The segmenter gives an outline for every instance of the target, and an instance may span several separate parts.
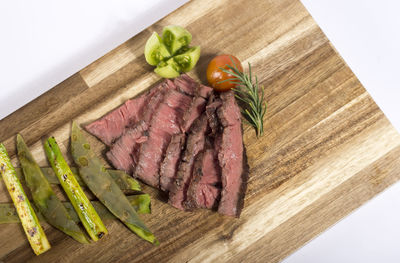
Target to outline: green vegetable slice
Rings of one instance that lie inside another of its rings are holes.
[[[89,236],[95,241],[105,236],[108,232],[102,221],[94,208],[76,180],[74,175],[65,160],[54,137],[49,137],[45,143],[44,146],[47,157],[52,167],[64,190],[72,204]]]
[[[171,58],[166,61],[164,61],[160,62],[156,68],[155,67],[154,72],[158,74],[160,76],[166,78],[174,78],[179,76],[181,70],[179,66],[174,60],[175,59]]]
[[[187,50],[185,49],[184,53],[174,56],[173,59],[179,66],[183,72],[188,72],[193,69],[194,65],[195,66],[199,59],[200,55],[200,51],[201,51],[199,46],[194,46],[196,47],[192,47]]]
[[[101,160],[95,155],[83,134],[77,124],[73,121],[71,135],[71,151],[73,159],[79,168],[79,172],[88,187],[93,193],[108,209],[112,213],[118,218],[135,233],[140,237],[152,243],[159,244],[155,237],[140,219],[123,193],[111,177],[103,165]]]
[[[131,176],[129,175],[125,172],[121,170],[114,170],[108,169],[107,171],[122,191],[123,190],[141,191],[141,187],[138,181]]]
[[[172,25],[164,27],[162,35],[162,38],[165,45],[168,49],[171,54],[173,55],[181,48],[189,45],[192,39],[192,35],[184,28],[180,26]]]
[[[0,143],[0,173],[2,176],[8,191],[12,199],[18,215],[22,223],[23,228],[29,242],[35,254],[39,255],[45,252],[51,248],[51,247],[41,225],[40,224],[36,214],[33,209],[26,195],[20,182],[17,177],[14,169],[8,156],[6,149],[3,144]]]
[[[151,65],[155,66],[156,65],[161,61],[171,56],[165,45],[163,43],[159,35],[158,35],[155,31],[147,41],[145,46],[145,50],[144,52],[146,61]]]
[[[150,196],[147,194],[141,194],[137,195],[126,196],[132,206],[137,212],[139,214],[149,214],[151,211],[151,207]],[[2,203],[0,206],[0,224],[20,223],[20,220],[13,204],[11,203]],[[108,220],[115,219],[115,216],[108,211],[99,201],[90,201],[98,213],[102,220]],[[62,201],[63,205],[70,215],[70,216],[75,223],[80,223],[80,220],[73,207],[70,202],[63,202]],[[44,222],[46,221],[40,212],[37,208],[33,206],[34,211],[35,211],[39,221]]]
[[[84,233],[75,222],[71,219],[70,215],[55,194],[46,178],[44,176],[40,168],[36,162],[20,134],[17,134],[17,145],[18,155],[25,178],[26,183],[32,193],[32,197],[36,207],[37,207],[48,223],[81,243],[89,243],[89,241]]]
[[[114,180],[122,191],[123,190],[141,191],[141,187],[138,181],[121,170],[116,170],[108,169],[109,174]],[[41,171],[50,184],[60,184],[60,182],[56,176],[52,168],[50,167],[40,167]],[[85,187],[86,185],[81,178],[76,167],[70,167],[70,168],[80,186]],[[15,170],[18,178],[23,184],[25,181],[23,174],[22,169],[16,166]]]

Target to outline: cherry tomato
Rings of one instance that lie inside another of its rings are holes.
[[[225,55],[219,55],[212,59],[209,64],[207,70],[207,79],[209,83],[215,90],[220,91],[226,91],[231,89],[235,87],[236,85],[230,81],[222,82],[224,83],[218,83],[224,80],[234,78],[232,75],[222,71],[220,68],[223,68],[229,70],[228,65],[234,66],[232,60],[240,72],[244,72],[240,61],[235,56],[229,55],[223,54]]]

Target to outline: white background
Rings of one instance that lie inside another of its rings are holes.
[[[6,116],[86,66],[174,10],[188,0],[148,0],[144,1],[118,0],[107,1],[103,0],[62,0],[58,1],[46,0],[1,0],[0,5],[0,89],[0,119]]]
[[[12,0],[0,2],[0,81],[0,119],[12,112],[103,55],[187,1],[186,0],[108,1],[103,0],[77,1],[53,1],[49,0],[27,1]],[[400,2],[396,0],[334,0],[302,0],[325,33],[394,125],[400,130],[400,85],[397,79],[400,74],[400,68],[398,64],[400,60]],[[396,184],[337,224],[286,259],[285,262],[400,262],[399,238],[400,234],[400,185]]]

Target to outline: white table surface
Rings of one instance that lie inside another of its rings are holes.
[[[136,1],[121,0],[53,1],[49,0],[27,1],[0,1],[0,71],[2,75],[0,79],[0,119],[14,111],[114,48],[181,5],[188,0],[158,0]],[[400,130],[400,93],[400,86],[397,78],[400,74],[400,68],[397,62],[400,61],[400,2],[396,0],[383,0],[379,1],[367,0],[301,0],[305,5],[348,64],[393,124]],[[332,227],[283,261],[289,262],[400,262],[400,250],[397,245],[400,234],[400,184],[396,184]]]

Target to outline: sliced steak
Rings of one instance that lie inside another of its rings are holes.
[[[154,187],[159,187],[159,169],[165,151],[173,135],[181,132],[179,126],[181,122],[183,114],[189,107],[191,101],[190,97],[173,89],[168,91],[159,107],[156,109],[150,122],[149,133],[149,139],[140,146],[139,156],[134,175],[135,177],[139,178],[146,183]]]
[[[218,98],[213,94],[210,97],[206,107],[206,113],[208,120],[209,125],[211,129],[211,134],[214,135],[219,134],[220,128],[221,130],[221,125],[219,122],[217,115],[217,110],[221,105],[222,103],[220,99]]]
[[[180,91],[192,96],[194,96],[197,89],[198,89],[199,83],[194,80],[191,78],[186,74],[183,74],[177,78],[174,79],[174,83]]]
[[[169,193],[169,203],[173,206],[179,209],[184,210],[183,203],[186,199],[186,195],[190,180],[191,179],[194,160],[197,154],[204,149],[205,139],[206,134],[208,125],[207,124],[207,118],[205,114],[203,114],[194,122],[187,138],[186,144],[186,148],[181,159],[174,184],[172,186]]]
[[[188,132],[190,128],[193,123],[205,110],[206,103],[208,98],[211,96],[212,92],[212,88],[203,85],[199,85],[195,93],[195,97],[193,99],[190,107],[188,111],[184,113],[183,119],[183,123],[181,127],[182,132]]]
[[[191,126],[196,119],[204,112],[206,104],[206,102],[205,98],[198,96],[197,96],[193,98],[190,108],[185,113],[183,117],[183,122],[181,126],[181,131],[184,132],[188,132]]]
[[[168,90],[163,89],[163,90],[155,94],[149,101],[145,108],[143,115],[143,121],[149,124],[152,117],[154,113],[162,101],[167,91]]]
[[[206,98],[210,97],[213,92],[213,89],[210,87],[200,84],[196,92],[197,95],[202,97],[205,98]]]
[[[181,153],[184,147],[185,139],[186,138],[185,134],[176,134],[173,135],[165,153],[165,156],[160,168],[160,186],[161,190],[165,191],[169,191],[174,181],[181,155]]]
[[[169,86],[167,81],[162,84],[162,90],[159,92],[157,92],[151,97],[142,113],[142,120],[132,126],[125,128],[124,132],[115,142],[111,147],[110,151],[105,154],[115,168],[123,170],[130,174],[134,169],[135,166],[138,161],[138,157],[140,144],[147,140],[148,136],[148,129],[149,123],[156,109],[162,101],[166,93],[171,89],[175,88],[175,86]]]
[[[108,159],[116,169],[123,170],[129,174],[132,172],[135,155],[136,155],[135,150],[136,146],[142,143],[148,139],[146,132],[148,128],[146,123],[144,121],[140,121],[139,123],[125,132],[124,136],[122,136],[112,145],[110,149],[106,154]]]
[[[243,144],[240,111],[232,91],[229,91],[219,94],[223,104],[217,110],[218,117],[223,127],[223,131],[218,156],[219,163],[221,167],[222,187],[221,198],[218,209],[218,212],[225,215],[239,217],[243,203],[244,194],[247,182],[247,176],[245,166],[245,153]]]
[[[210,148],[198,154],[194,163],[193,169],[193,173],[191,181],[187,191],[187,198],[184,202],[185,208],[190,210],[196,208],[203,208],[210,209],[217,206],[218,201],[220,196],[221,190],[221,173],[220,168],[218,162],[216,151],[214,149]]]
[[[142,119],[143,112],[152,97],[162,89],[160,88],[166,84],[162,82],[158,87],[152,88],[152,89],[136,98],[126,101],[123,105],[107,114],[101,118],[85,126],[85,129],[90,133],[95,136],[107,145],[109,146],[118,138],[122,135],[127,127],[137,122]]]

